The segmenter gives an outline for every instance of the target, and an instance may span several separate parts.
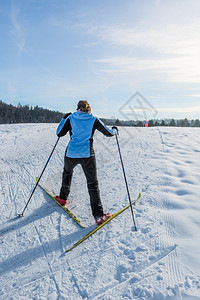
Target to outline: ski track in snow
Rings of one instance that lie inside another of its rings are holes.
[[[134,231],[133,221],[130,211],[126,211],[72,251],[64,255],[65,249],[84,235],[94,223],[90,207],[85,178],[80,167],[75,169],[70,197],[68,203],[69,207],[88,228],[82,229],[55,203],[40,189],[37,189],[26,210],[23,218],[15,218],[22,211],[35,185],[35,177],[39,176],[56,141],[55,130],[58,124],[21,124],[19,125],[0,125],[1,168],[0,191],[0,299],[90,299],[102,300],[123,299],[150,299],[154,300],[171,299],[200,299],[200,282],[198,252],[199,240],[199,220],[198,215],[200,207],[197,201],[200,190],[200,172],[198,162],[200,157],[199,128],[120,128],[119,139],[132,200],[141,190],[142,196],[138,203],[133,207],[138,231]],[[96,132],[95,143],[99,182],[104,210],[113,213],[127,204],[128,200],[115,139],[109,139]],[[60,140],[41,181],[53,193],[58,193],[60,187],[64,153],[69,137],[65,137]]]

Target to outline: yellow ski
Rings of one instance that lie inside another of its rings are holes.
[[[51,194],[48,190],[39,184],[38,184],[42,190],[54,200],[68,215],[82,228],[84,228],[86,227],[82,225],[80,221],[66,206],[62,206],[60,203],[55,200],[55,196]],[[36,182],[38,182],[38,178],[36,176]]]
[[[132,205],[136,205],[134,204],[140,199],[141,195],[141,194],[140,192],[136,200],[132,201],[131,204],[128,205],[116,213],[111,216],[110,218],[100,225],[91,231],[85,236],[78,241],[69,248],[66,250],[65,251],[65,252],[69,252],[70,251],[80,244],[100,229],[114,218],[123,212],[127,209]]]

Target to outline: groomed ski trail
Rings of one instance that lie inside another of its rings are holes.
[[[112,285],[102,289],[102,294],[100,290],[99,293],[100,294],[95,294],[88,298],[90,299],[87,300],[94,300],[92,299],[100,300],[104,299],[105,296],[108,297],[111,295],[115,295],[117,289],[121,289],[123,285],[132,284],[132,283],[137,286],[138,283],[150,276],[152,275],[150,273],[150,275],[146,273],[145,275],[140,273],[146,272],[146,269],[150,268],[155,265],[154,264],[158,263],[173,251],[176,249],[177,245],[175,245],[170,247],[169,247],[166,249],[160,254],[153,258],[151,262],[145,262],[140,265],[137,265],[134,271],[134,273],[135,275],[131,277],[130,278],[118,283],[116,283]]]
[[[133,232],[130,211],[125,212],[117,222],[113,221],[86,243],[66,255],[62,255],[68,239],[77,240],[81,230],[66,215],[57,208],[57,204],[50,205],[47,197],[37,190],[27,209],[26,214],[21,220],[15,220],[16,214],[21,211],[35,183],[35,177],[39,175],[54,144],[56,124],[1,125],[0,133],[4,136],[1,144],[0,197],[1,226],[0,233],[0,299],[37,299],[44,300],[54,298],[74,300],[90,299],[94,297],[106,300],[142,299],[146,300],[169,299],[184,299],[187,295],[198,299],[200,279],[192,269],[186,255],[186,267],[181,262],[180,257],[183,257],[183,246],[181,240],[177,241],[175,213],[179,212],[177,197],[186,202],[181,183],[191,186],[197,194],[198,179],[193,174],[199,174],[198,169],[192,162],[194,156],[196,161],[199,154],[199,130],[193,130],[182,134],[182,129],[166,128],[144,128],[120,128],[120,142],[132,200],[140,190],[143,198],[134,208],[138,229],[137,233]],[[102,200],[105,210],[115,212],[117,207],[122,207],[128,203],[115,141],[107,139],[97,134],[95,142],[99,181]],[[81,169],[77,169],[74,174],[69,202],[79,218],[89,227],[93,223],[85,179]],[[60,187],[64,153],[68,138],[61,140],[45,172],[43,180],[51,185],[50,190],[55,194]],[[189,164],[192,168],[186,174],[184,164]],[[194,208],[195,200],[194,195],[190,194],[191,202]],[[104,287],[111,296],[102,295]],[[169,253],[170,248],[177,243],[177,247]],[[183,150],[179,146],[175,141],[182,142]],[[174,148],[177,160],[172,159]],[[189,144],[193,156],[189,156]],[[176,170],[180,182],[176,180]],[[189,143],[189,136],[192,132],[192,138]],[[115,177],[115,185],[112,184]],[[194,232],[194,238],[198,237]]]

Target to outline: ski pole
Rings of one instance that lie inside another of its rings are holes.
[[[19,217],[23,217],[24,212],[26,209],[36,189],[37,185],[38,185],[41,178],[50,160],[51,156],[52,156],[55,149],[60,138],[61,137],[59,137],[56,142],[48,159],[43,169],[41,174],[38,179],[38,181],[37,181],[35,186],[25,206],[21,214],[18,214]]]
[[[134,226],[135,227],[135,231],[137,231],[136,224],[134,216],[133,209],[131,203],[131,199],[130,195],[127,181],[125,171],[123,162],[120,148],[118,138],[116,133],[115,137],[116,135],[116,138],[118,149],[121,162],[123,173],[125,181],[127,192],[129,201],[132,214]]]

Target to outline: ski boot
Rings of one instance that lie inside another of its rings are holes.
[[[107,220],[112,216],[110,213],[106,213],[101,217],[96,218],[96,223],[98,226],[105,222]]]
[[[67,204],[67,200],[63,199],[60,198],[60,196],[56,196],[55,199],[58,203],[59,202],[62,206],[65,206]]]

